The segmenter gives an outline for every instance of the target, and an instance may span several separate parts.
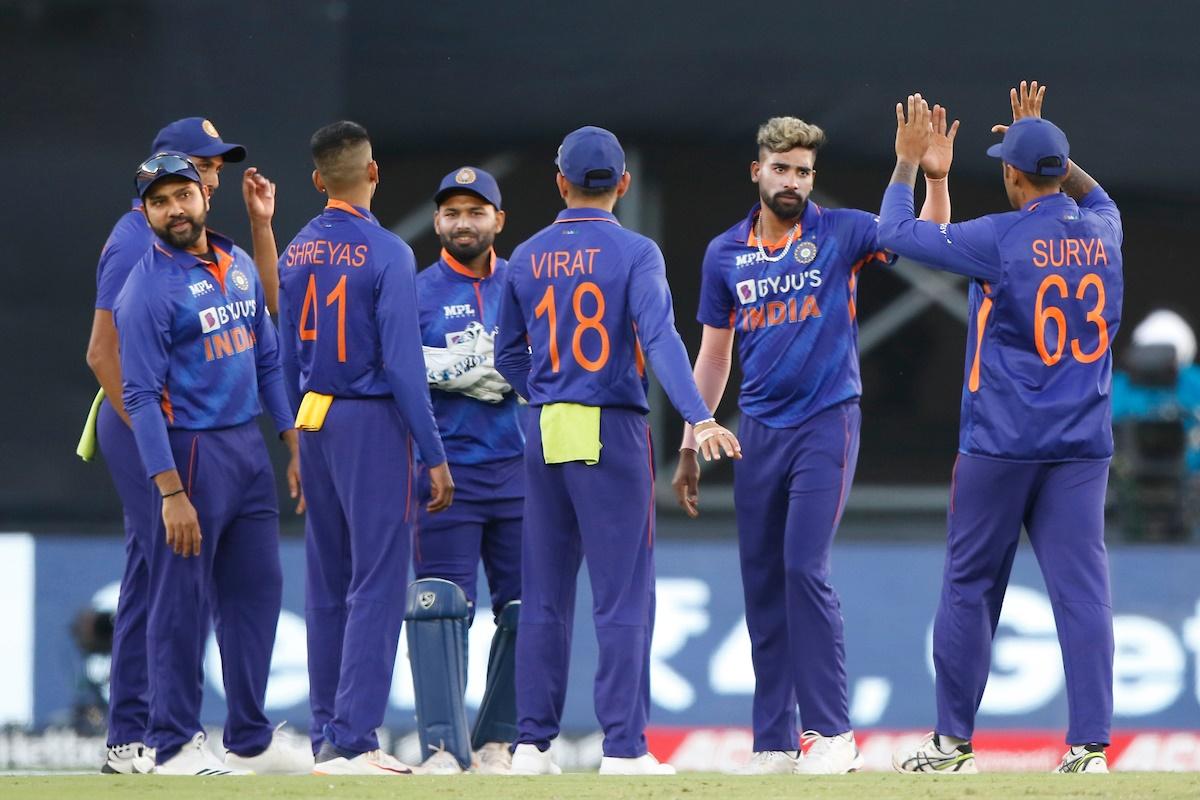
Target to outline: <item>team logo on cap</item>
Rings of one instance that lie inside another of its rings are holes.
[[[219,134],[212,122],[206,119],[202,123],[202,128],[206,134],[213,138],[219,138]]]
[[[738,298],[742,305],[746,305],[755,302],[758,297],[757,285],[755,279],[749,279],[737,283],[735,288]]]
[[[230,279],[235,287],[241,291],[248,291],[250,287],[249,281],[246,275],[239,269],[235,268],[230,273]]]
[[[461,185],[474,183],[477,177],[475,171],[469,168],[463,168],[455,175],[455,182]]]
[[[793,253],[795,260],[801,264],[807,265],[814,261],[818,252],[815,243],[808,241],[803,241],[798,243]]]

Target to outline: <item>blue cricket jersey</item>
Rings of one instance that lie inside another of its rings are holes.
[[[132,209],[121,216],[113,228],[101,252],[97,267],[96,281],[97,285],[95,309],[111,311],[133,267],[149,250],[156,238],[143,213],[140,200],[135,198],[132,202]]]
[[[496,331],[506,261],[491,254],[490,274],[480,278],[443,249],[438,261],[417,274],[416,283],[422,342],[428,346],[445,348],[472,322],[478,322],[488,331]],[[523,414],[515,393],[507,393],[499,404],[492,404],[452,391],[445,391],[432,387],[430,391],[435,414],[448,461],[452,464],[480,464],[518,457],[524,453]]]
[[[207,430],[232,427],[249,421],[260,413],[259,393],[280,433],[291,426],[293,418],[283,387],[276,332],[266,313],[262,289],[251,257],[225,237],[208,230],[208,241],[217,260],[215,264],[156,239],[143,258],[135,265],[117,299],[113,314],[118,329],[124,405],[130,415],[138,449],[149,476],[176,468],[167,436],[167,429]]]
[[[885,193],[880,218],[881,240],[888,248],[933,267],[972,277],[959,449],[962,453],[1023,461],[1097,460],[1111,458],[1111,343],[1119,327],[1123,295],[1122,228],[1117,206],[1099,186],[1077,202],[1060,192],[1036,199],[1017,211],[994,214],[960,223],[937,224],[913,219],[912,187],[893,183]]]
[[[692,379],[687,352],[675,328],[672,302],[661,251],[652,240],[623,228],[612,214],[595,208],[575,208],[562,211],[554,222],[515,249],[506,269],[507,279],[501,300],[496,349],[496,368],[532,406],[563,402],[602,407],[624,407],[647,413],[645,362],[647,358],[673,405],[690,424],[712,418]]]
[[[431,407],[418,322],[415,282],[415,260],[411,248],[399,237],[381,226],[369,211],[334,199],[299,232],[280,257],[280,325],[284,364],[290,391],[313,392],[344,398],[392,398],[419,449],[423,462],[438,466],[446,461]]]
[[[876,216],[859,210],[821,208],[810,199],[800,219],[800,228],[789,250],[777,262],[763,259],[754,231],[761,206],[756,204],[748,216],[710,242],[703,261],[698,321],[710,327],[735,329],[743,377],[739,398],[739,409],[768,427],[795,427],[821,411],[862,394],[857,344],[856,297],[858,274],[866,264],[876,261],[891,263],[893,257],[880,251]],[[770,256],[778,256],[787,239],[763,248]]]

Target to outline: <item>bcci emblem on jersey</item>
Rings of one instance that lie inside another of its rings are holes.
[[[805,265],[812,263],[815,259],[817,254],[817,248],[814,242],[806,241],[801,241],[796,246],[793,252],[793,255],[796,261]]]
[[[747,279],[737,283],[735,287],[738,299],[743,306],[755,302],[758,298],[757,282],[753,279]]]
[[[240,291],[248,291],[250,287],[249,281],[246,275],[238,268],[234,268],[230,273],[230,279],[235,287]]]

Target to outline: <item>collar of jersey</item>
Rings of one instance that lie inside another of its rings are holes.
[[[746,217],[734,232],[734,242],[749,245],[756,221],[761,209],[761,203],[757,203],[750,210]],[[803,231],[812,227],[823,211],[810,197],[800,220],[801,230],[797,237],[799,238]],[[781,242],[774,244],[763,244],[768,249],[775,249],[783,244]]]
[[[198,265],[204,265],[208,263],[199,256],[181,249],[175,248],[157,237],[154,243],[155,250],[176,262],[185,269]],[[234,247],[233,241],[227,237],[211,229],[206,229],[209,246],[217,254],[219,259],[232,261],[232,255]]]
[[[589,221],[603,221],[612,223],[621,226],[614,214],[595,208],[567,208],[558,214],[555,220],[555,224],[568,222]]]
[[[1054,192],[1031,200],[1022,206],[1021,211],[1031,212],[1042,205],[1059,205],[1066,201],[1074,202],[1069,196],[1060,192]]]
[[[368,209],[355,206],[340,200],[330,199],[327,203],[325,210],[338,210],[377,224],[379,223],[374,216]]]
[[[489,270],[487,275],[479,276],[452,256],[444,247],[440,255],[440,263],[450,275],[458,279],[470,281],[486,280],[494,275],[496,266],[496,255],[494,249],[490,250]]]

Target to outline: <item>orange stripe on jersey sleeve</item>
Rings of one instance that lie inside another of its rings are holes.
[[[976,345],[974,357],[968,381],[968,390],[973,393],[979,389],[980,383],[980,368],[982,344],[986,326],[993,305],[991,297],[985,297],[982,302],[977,315],[976,324]],[[990,293],[991,289],[986,281],[983,285],[985,293]]]
[[[169,391],[166,386],[164,386],[160,403],[164,414],[169,424],[173,424],[175,420],[174,419],[173,406],[170,398]]]

